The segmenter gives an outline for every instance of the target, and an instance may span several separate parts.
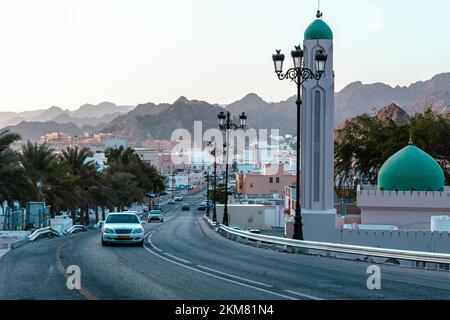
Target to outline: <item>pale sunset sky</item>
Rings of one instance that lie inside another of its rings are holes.
[[[123,105],[134,105],[147,102],[172,102],[180,96],[223,104],[230,103],[253,91],[269,102],[283,100],[295,94],[294,86],[276,79],[271,56],[275,49],[282,49],[287,55],[292,48],[303,40],[303,32],[315,18],[318,0],[95,0],[0,0],[0,111],[21,111],[58,106],[65,109],[74,109],[85,103],[108,101]],[[382,82],[392,85],[407,85],[419,80],[426,80],[438,73],[450,71],[450,0],[321,0],[322,17],[334,31],[336,86],[337,91],[352,81],[360,80],[364,83]],[[290,58],[285,65],[292,65]]]

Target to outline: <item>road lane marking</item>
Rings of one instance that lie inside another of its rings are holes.
[[[284,290],[285,292],[302,297],[313,300],[323,300],[323,299],[313,296],[305,294],[290,290]]]
[[[70,276],[69,275],[63,265],[60,256],[61,252],[65,246],[69,243],[74,242],[72,241],[74,240],[70,239],[63,242],[59,244],[56,250],[56,263],[59,270],[64,276],[66,279]],[[88,300],[99,300],[87,290],[85,288],[81,287],[80,289],[76,289]]]
[[[197,269],[193,267],[180,263],[167,258],[153,251],[146,246],[144,246],[145,249],[152,254],[160,258],[169,262],[190,270],[209,276],[218,279],[238,285],[253,289],[259,291],[269,294],[291,300],[298,300],[297,298],[283,294],[271,291],[261,288],[240,282],[223,277],[213,274],[207,272],[202,270]]]
[[[164,253],[164,254],[172,258],[185,263],[188,264],[193,264],[190,261],[186,260],[170,254],[165,252]],[[162,250],[161,250],[155,246],[153,245],[152,247],[156,248],[160,251],[162,252]]]
[[[241,277],[227,273],[207,267],[201,265],[197,265],[197,267],[213,272],[237,279],[251,283],[258,285],[263,286],[270,288],[273,288],[273,286],[266,284],[261,282],[255,281]]]
[[[0,258],[1,258],[11,250],[9,249],[0,249]]]
[[[156,250],[162,253],[163,253],[163,250],[162,250],[158,248],[152,244],[151,243],[151,247]]]

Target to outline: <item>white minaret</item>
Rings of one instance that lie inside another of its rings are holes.
[[[317,219],[312,219],[311,215],[330,215],[329,224],[335,220],[334,197],[334,83],[333,60],[333,34],[330,27],[321,19],[321,15],[318,11],[318,18],[306,29],[304,37],[304,56],[305,66],[316,72],[315,55],[318,50],[323,50],[328,57],[326,63],[324,73],[319,81],[312,79],[305,82],[302,88],[302,97],[303,103],[301,111],[301,181],[300,185],[301,195],[301,208],[305,226],[305,240],[312,240],[310,231],[316,228]],[[320,221],[324,222],[323,217]]]

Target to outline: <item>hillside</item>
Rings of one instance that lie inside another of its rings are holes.
[[[407,113],[412,114],[423,111],[430,106],[439,113],[450,112],[450,73],[442,73],[426,81],[421,81],[414,83],[409,86],[399,87],[401,86],[392,87],[383,83],[365,84],[358,82],[351,83],[335,95],[335,123],[339,124],[347,119],[363,113],[373,113],[375,109],[388,104],[394,101],[404,109]]]

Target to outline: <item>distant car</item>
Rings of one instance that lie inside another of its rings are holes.
[[[189,204],[183,204],[182,208],[180,209],[183,211],[189,211],[190,209],[190,208]]]
[[[176,196],[175,197],[175,201],[182,201],[183,200],[183,196],[182,195],[178,195]]]
[[[249,232],[252,233],[256,234],[260,234],[262,232],[258,229],[250,229]]]
[[[197,210],[200,211],[204,211],[208,208],[205,207],[207,206],[203,204],[200,204],[197,206]]]
[[[141,224],[140,220],[136,214],[129,212],[122,212],[120,213],[110,213],[102,225],[102,245],[104,246],[111,243],[124,243],[135,244],[140,246],[144,246],[144,230]]]
[[[159,204],[155,204],[152,206],[152,210],[158,210],[162,211],[162,206]]]
[[[175,204],[175,200],[171,198],[172,199],[169,199],[167,203],[170,204]]]
[[[148,215],[148,222],[151,222],[155,220],[160,221],[158,222],[162,222],[164,221],[163,214],[161,210],[151,210]]]

